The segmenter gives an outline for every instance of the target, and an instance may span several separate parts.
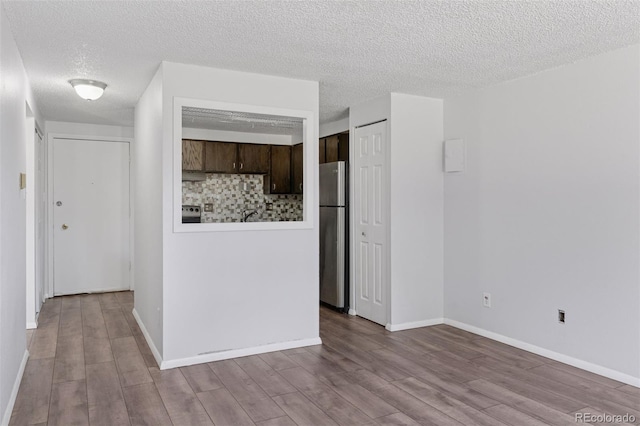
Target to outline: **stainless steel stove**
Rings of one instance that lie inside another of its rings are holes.
[[[182,223],[201,223],[201,206],[186,205],[182,205]]]

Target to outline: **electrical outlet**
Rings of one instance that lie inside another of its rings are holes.
[[[565,322],[565,311],[560,309],[558,309],[558,322],[562,324],[566,323]]]
[[[207,212],[213,212],[213,204],[211,203],[205,203],[204,206],[204,211]]]
[[[483,294],[483,306],[489,308],[491,308],[491,294],[486,292],[484,293]]]
[[[273,203],[266,203],[265,208],[268,211],[272,211],[273,209]]]

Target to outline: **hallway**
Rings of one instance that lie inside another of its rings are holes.
[[[630,414],[640,419],[640,391],[635,388],[444,325],[390,333],[369,321],[321,308],[320,328],[323,345],[277,352],[168,370],[160,371],[132,315],[133,292],[122,292],[62,297],[47,300],[42,311],[39,328],[29,336],[30,355],[10,425],[212,425],[375,425],[559,425],[574,424],[576,412],[599,414]]]

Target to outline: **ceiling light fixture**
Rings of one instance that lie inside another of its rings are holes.
[[[73,79],[68,81],[75,90],[78,95],[82,98],[89,101],[96,100],[102,96],[104,91],[107,86],[105,83],[99,81],[83,79]]]

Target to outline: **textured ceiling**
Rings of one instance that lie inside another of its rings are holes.
[[[482,87],[536,72],[640,41],[640,1],[429,1],[415,2],[393,1],[305,1],[301,2],[259,1],[176,2],[144,1],[62,1],[3,1],[12,31],[22,55],[39,106],[46,119],[108,124],[131,125],[135,103],[162,60],[320,81],[321,122],[344,118],[348,106],[392,91],[444,98],[464,89]],[[77,97],[66,81],[72,78],[90,78],[104,81],[109,85],[102,99],[89,104]]]

